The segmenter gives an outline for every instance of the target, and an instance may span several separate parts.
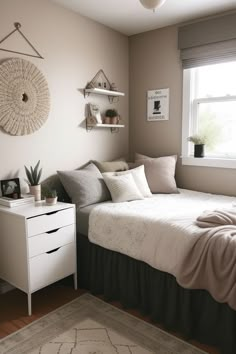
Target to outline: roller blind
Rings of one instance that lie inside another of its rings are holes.
[[[190,68],[199,66],[219,63],[223,62],[236,60],[236,13],[235,13],[211,19],[202,21],[188,25],[182,26],[179,28],[178,39],[178,46],[180,50],[182,63],[183,63],[183,68]]]

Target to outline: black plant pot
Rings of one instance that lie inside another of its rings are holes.
[[[201,158],[205,157],[204,156],[204,151],[205,145],[203,144],[195,144],[194,147],[194,157]]]

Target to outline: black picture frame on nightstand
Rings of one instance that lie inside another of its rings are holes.
[[[20,182],[19,178],[14,178],[12,179],[1,180],[0,182],[1,186],[1,192],[3,197],[9,197],[7,198],[17,199],[21,198],[21,195]]]

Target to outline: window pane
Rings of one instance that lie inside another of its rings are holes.
[[[204,135],[208,137],[209,145],[205,147],[207,156],[223,157],[236,157],[236,101],[228,101],[225,102],[199,103],[198,107],[197,128],[197,132]]]
[[[212,65],[205,66],[194,69],[195,71],[195,78],[196,88],[195,97],[198,98],[213,97],[217,97],[229,95],[236,95],[236,61],[227,63]]]

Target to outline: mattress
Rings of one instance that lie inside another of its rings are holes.
[[[99,205],[99,203],[91,205],[81,208],[77,208],[76,213],[76,226],[77,232],[86,236],[88,235],[89,223],[89,216],[91,212],[95,207]]]
[[[236,256],[235,252],[236,240],[236,225],[228,225],[212,228],[199,228],[195,221],[197,217],[205,210],[224,209],[232,209],[236,216],[236,209],[233,204],[236,198],[186,190],[180,190],[180,194],[158,195],[143,200],[121,203],[108,202],[97,206],[90,212],[89,221],[89,240],[93,243],[110,250],[115,251],[148,264],[155,269],[163,271],[173,275],[181,286],[188,288],[208,290],[215,299],[220,302],[227,302],[232,308],[236,309]]]
[[[155,194],[153,197],[130,202],[118,203],[107,202],[99,204],[90,210],[89,225],[89,240],[98,245],[111,250],[125,254],[135,259],[143,261],[155,268],[169,273],[176,276],[177,266],[186,249],[191,247],[194,239],[202,234],[203,230],[195,225],[196,218],[206,209],[213,210],[216,208],[231,208],[236,198],[181,189],[179,194]]]
[[[103,202],[101,203],[96,203],[85,207],[79,208],[77,208],[76,213],[76,222],[77,232],[85,236],[88,236],[89,228],[89,217],[93,209],[102,204],[106,204],[110,202]]]

